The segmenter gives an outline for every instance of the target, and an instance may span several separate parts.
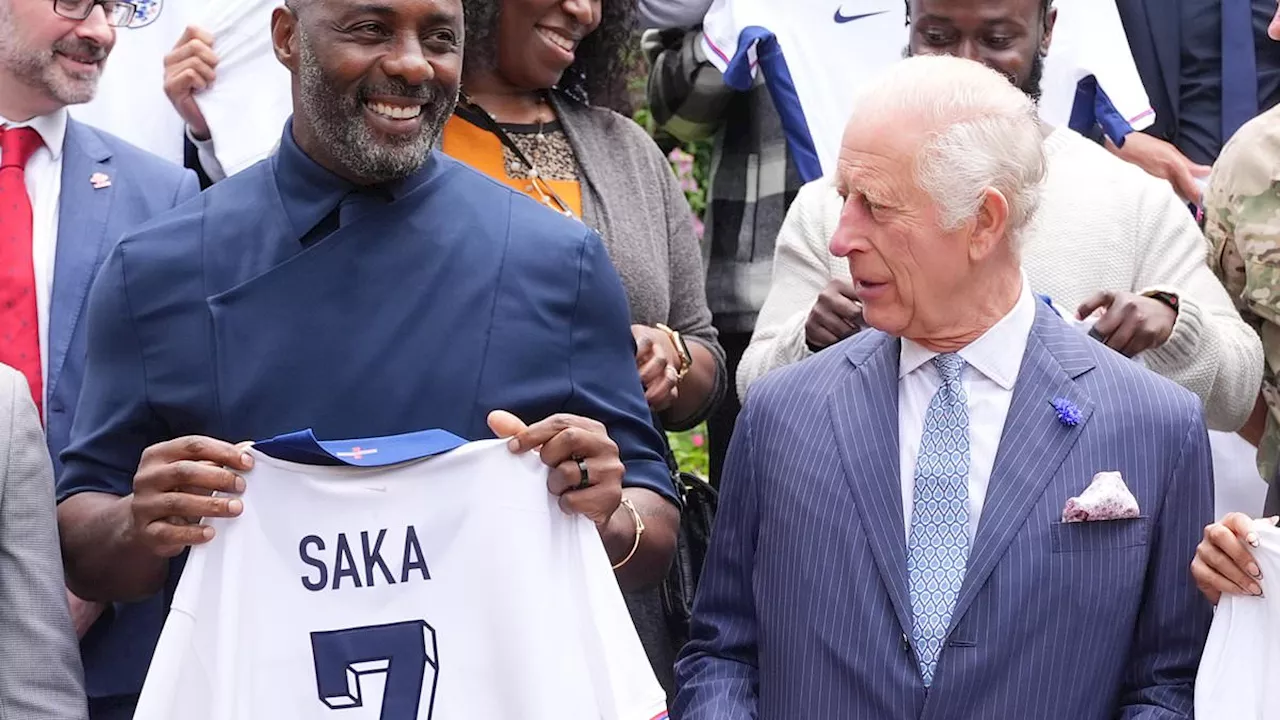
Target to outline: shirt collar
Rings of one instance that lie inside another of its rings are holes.
[[[1019,373],[1028,338],[1036,317],[1035,297],[1024,275],[1019,298],[1012,310],[977,339],[957,352],[966,363],[1007,391],[1012,389]],[[914,372],[939,354],[903,337],[901,345],[899,375],[900,379]]]
[[[314,228],[351,193],[364,193],[380,196],[387,202],[396,201],[421,186],[439,171],[441,164],[434,150],[423,167],[407,178],[376,186],[359,186],[333,173],[319,164],[297,145],[292,132],[292,117],[286,123],[279,147],[272,161],[277,184],[286,213],[297,238],[301,238]]]
[[[45,146],[50,152],[55,161],[61,158],[68,121],[68,114],[65,108],[61,108],[47,115],[38,116],[24,122],[12,122],[0,115],[0,126],[6,127],[31,127],[39,134]]]

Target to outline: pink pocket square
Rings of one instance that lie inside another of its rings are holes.
[[[1095,475],[1091,483],[1080,496],[1070,498],[1064,507],[1062,518],[1063,522],[1079,522],[1112,520],[1139,517],[1140,511],[1136,499],[1127,487],[1119,472],[1101,472]]]

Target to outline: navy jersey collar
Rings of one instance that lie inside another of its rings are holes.
[[[351,193],[363,193],[379,196],[387,202],[394,202],[421,186],[439,171],[441,163],[436,151],[432,151],[425,165],[407,178],[375,186],[359,186],[329,171],[306,154],[294,141],[291,117],[286,123],[278,151],[273,159],[273,167],[283,206],[296,238],[301,238],[313,229]]]

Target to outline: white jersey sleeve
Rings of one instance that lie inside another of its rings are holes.
[[[715,67],[723,73],[727,71],[730,63],[738,54],[738,40],[741,29],[746,25],[734,13],[747,6],[743,3],[726,0],[714,0],[704,18],[702,26],[702,42],[705,56]],[[744,49],[747,55],[745,59],[752,77],[755,75],[756,61],[754,45]]]
[[[277,146],[285,123],[292,111],[291,74],[275,57],[270,30],[271,13],[281,3],[277,0],[219,0],[205,3],[194,23],[214,35],[214,52],[218,55],[215,83],[194,97],[209,127],[217,160],[225,176],[230,176],[269,156]]]
[[[1053,125],[1068,126],[1074,110],[1094,115],[1115,112],[1115,118],[1135,130],[1145,129],[1154,122],[1154,112],[1133,59],[1127,37],[1114,0],[1056,0],[1057,18],[1045,67],[1040,108],[1042,117]],[[1096,105],[1092,108],[1079,107],[1080,103]],[[1101,95],[1094,92],[1095,87],[1102,90]]]
[[[665,697],[652,672],[594,526],[583,517],[566,515],[546,490],[548,468],[533,454],[512,455],[501,440],[467,444],[430,459],[357,467],[306,465],[272,457],[254,448],[255,468],[247,474],[242,516],[212,522],[218,534],[211,543],[191,550],[139,702],[135,720],[325,720],[649,720],[666,717]],[[330,454],[364,460],[390,453],[378,440],[363,440]]]
[[[1254,526],[1261,546],[1250,550],[1262,573],[1263,597],[1224,595],[1218,605],[1198,670],[1195,688],[1195,717],[1199,720],[1280,720],[1280,646],[1280,530],[1259,519]]]

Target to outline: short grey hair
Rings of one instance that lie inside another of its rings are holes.
[[[979,63],[950,56],[915,56],[896,63],[867,87],[857,104],[853,121],[913,118],[930,129],[915,158],[914,172],[917,183],[936,203],[943,228],[952,231],[977,215],[985,188],[997,189],[1009,203],[1009,234],[1016,243],[1036,210],[1046,170],[1046,160],[1036,107],[1031,99],[1001,74]]]

